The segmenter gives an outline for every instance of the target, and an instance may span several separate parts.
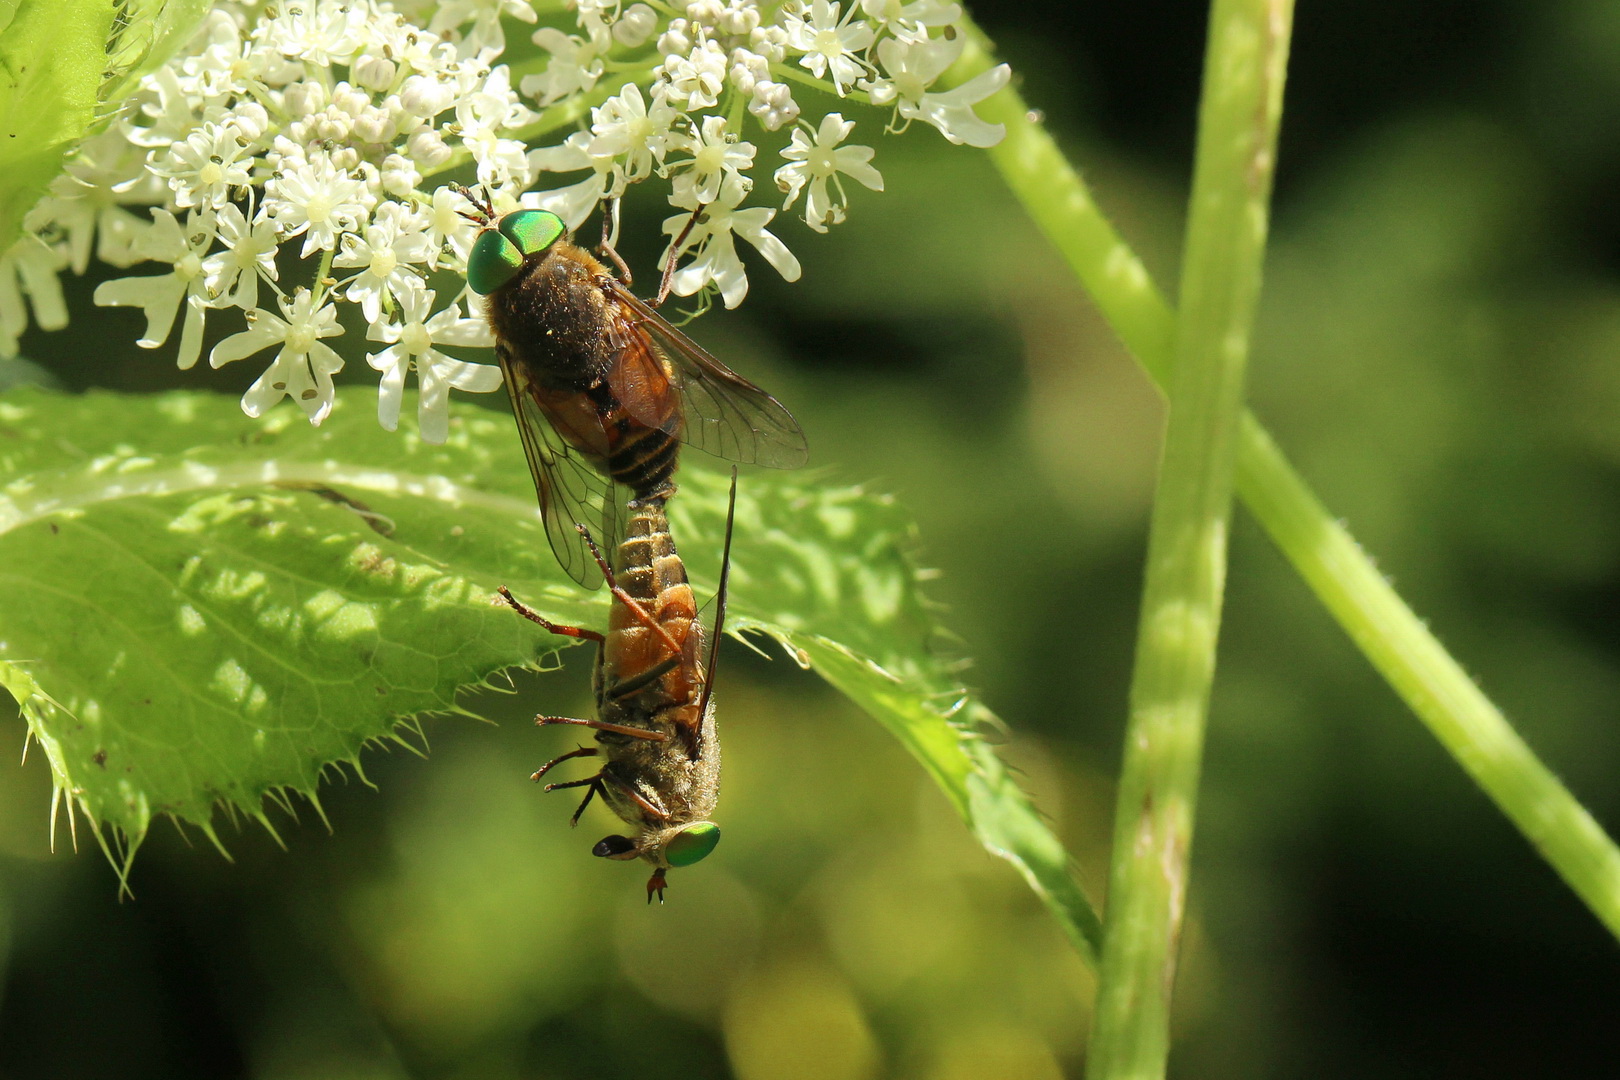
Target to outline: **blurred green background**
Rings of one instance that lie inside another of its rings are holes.
[[[795,666],[728,647],[721,699],[727,758],[724,847],[649,909],[639,871],[588,857],[604,819],[566,828],[571,802],[533,790],[525,775],[570,743],[527,724],[532,713],[588,709],[589,656],[469,704],[495,722],[428,721],[429,755],[379,751],[322,795],[332,833],[309,811],[280,827],[286,851],[252,825],[229,837],[234,863],[160,826],[135,864],[130,902],[93,844],[47,850],[48,775],[42,754],[0,769],[0,1078],[738,1077],[742,1080],[1042,1080],[1081,1074],[1092,980],[1013,872],[978,849],[914,763],[872,723]],[[1620,13],[1612,0],[1309,0],[1300,4],[1251,400],[1293,459],[1536,748],[1611,831],[1620,819]],[[806,274],[790,288],[760,269],[744,311],[705,317],[698,336],[796,410],[829,476],[892,491],[915,513],[945,618],[977,662],[968,677],[1009,726],[1005,749],[1078,857],[1099,900],[1160,414],[1156,397],[979,155],[923,131],[878,145],[887,194],[855,193],[850,223],[825,238],[782,224]],[[1462,1077],[1614,1073],[1620,1066],[1620,950],[1378,680],[1250,522],[1239,519],[1203,791],[1172,1070],[1177,1077]],[[1168,289],[1173,283],[1202,52],[1201,3],[1040,2],[975,7],[1130,241]],[[242,387],[252,371],[184,372],[132,343],[139,317],[93,310],[88,279],[72,284],[70,330],[25,338],[25,349],[70,388]],[[651,238],[658,214],[631,206],[628,235]],[[6,712],[0,745],[21,746],[22,722]]]

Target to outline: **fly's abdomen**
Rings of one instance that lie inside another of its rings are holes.
[[[615,434],[612,449],[606,463],[606,470],[613,480],[633,492],[638,500],[648,501],[659,500],[673,491],[673,477],[678,463],[680,443],[679,434],[644,425],[629,415],[623,405],[615,405],[606,420],[608,429]],[[662,530],[667,538],[667,522]],[[674,552],[672,543],[668,549],[672,556]]]
[[[662,497],[631,502],[625,538],[615,554],[615,572],[619,586],[664,631],[661,635],[624,604],[616,602],[611,609],[604,661],[615,682],[625,683],[672,659],[671,642],[680,648],[676,663],[655,682],[670,703],[686,701],[701,691],[699,662],[702,632],[697,620],[697,604],[669,529]]]

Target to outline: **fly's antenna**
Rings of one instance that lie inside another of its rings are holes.
[[[481,188],[481,194],[460,183],[452,183],[450,187],[472,204],[475,212],[457,211],[463,218],[481,226],[493,225],[495,218],[494,210],[489,198],[487,188]]]
[[[731,471],[731,480],[720,576],[716,597],[716,610],[712,641],[706,667],[704,688],[699,703],[697,713],[699,725],[705,715],[713,689],[718,652],[725,620],[730,564],[730,554],[733,532],[738,473],[735,464]]]

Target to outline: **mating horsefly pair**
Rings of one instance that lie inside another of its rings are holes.
[[[593,641],[599,646],[594,677],[597,719],[539,716],[536,723],[592,727],[597,745],[567,752],[536,771],[536,781],[562,761],[588,756],[606,759],[596,776],[546,787],[587,789],[573,822],[596,795],[632,828],[632,835],[609,835],[592,848],[598,857],[651,862],[648,898],[662,897],[668,868],[692,865],[714,850],[721,832],[709,818],[718,798],[720,754],[711,697],[714,662],[723,627],[736,490],[733,472],[712,638],[705,631],[665,514],[682,441],[736,462],[782,467],[801,465],[807,454],[803,431],[780,403],[711,356],[629,291],[630,273],[609,244],[610,209],[605,215],[602,252],[623,274],[622,280],[568,239],[563,221],[550,211],[523,209],[497,217],[487,202],[462,189],[476,212],[466,215],[483,226],[468,259],[468,286],[486,297],[487,313],[552,550],[572,578],[590,588],[605,580],[612,595],[607,633],[551,623],[501,588],[501,596],[515,611],[553,633]],[[585,521],[600,521],[600,548]],[[668,295],[668,271],[655,304]]]

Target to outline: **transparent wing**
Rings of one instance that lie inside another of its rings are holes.
[[[626,496],[611,480],[601,474],[558,432],[545,405],[545,392],[530,378],[523,364],[515,362],[506,344],[497,343],[496,354],[505,375],[518,431],[532,476],[550,545],[559,563],[574,581],[591,590],[602,584],[603,577],[575,523],[589,526],[605,557],[611,559],[623,535],[623,507]]]
[[[666,373],[679,389],[684,408],[674,416],[639,413],[633,400],[625,403],[637,420],[673,433],[684,420],[681,436],[685,442],[729,461],[792,469],[804,463],[809,453],[803,430],[788,410],[768,393],[736,374],[615,280],[606,287],[610,297],[618,301],[618,310],[609,334],[616,348],[633,348],[635,338],[650,338],[670,363]]]

